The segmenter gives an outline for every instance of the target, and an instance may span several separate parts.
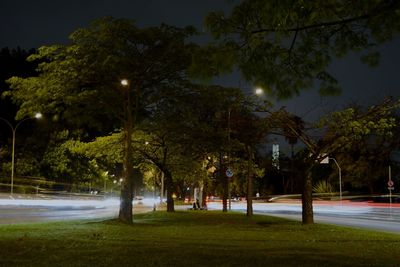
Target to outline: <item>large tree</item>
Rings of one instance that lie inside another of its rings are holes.
[[[14,77],[9,80],[12,88],[11,95],[15,102],[21,103],[21,108],[17,115],[19,119],[32,110],[38,110],[49,115],[55,115],[79,125],[89,125],[96,129],[103,129],[105,123],[110,128],[122,129],[124,147],[123,152],[124,180],[121,192],[121,201],[119,219],[126,223],[132,223],[132,147],[131,143],[133,131],[139,120],[151,106],[154,94],[161,88],[171,88],[180,83],[184,80],[186,67],[190,64],[191,56],[190,51],[193,45],[186,43],[186,37],[194,33],[193,28],[180,29],[166,25],[141,29],[135,26],[133,21],[107,17],[96,21],[86,28],[78,29],[70,35],[70,44],[41,47],[35,55],[31,56],[30,60],[38,59],[44,61],[39,66],[39,73],[38,77],[22,78]]]
[[[199,167],[204,159],[213,154],[220,154],[228,152],[228,142],[225,116],[228,112],[233,100],[241,96],[240,90],[231,88],[226,88],[219,86],[212,86],[188,84],[185,88],[181,88],[180,90],[170,91],[164,97],[160,97],[157,103],[157,108],[151,113],[150,118],[147,123],[143,125],[143,130],[147,132],[151,140],[147,140],[150,145],[137,148],[146,158],[158,166],[158,167],[165,175],[167,190],[167,211],[173,211],[173,201],[172,194],[176,185],[176,180],[173,176],[178,173],[189,173],[192,165],[193,168],[192,173],[201,172]],[[224,196],[229,195],[225,191]]]
[[[393,151],[399,148],[400,142],[400,128],[397,127],[393,130],[391,135],[375,135],[362,137],[350,147],[346,153],[338,153],[335,157],[342,169],[343,177],[343,181],[352,185],[353,188],[362,189],[368,189],[369,193],[374,193],[381,192],[382,188],[386,188],[384,181],[388,175],[388,171],[387,169],[390,164],[391,157],[390,156]],[[400,120],[396,117],[397,125]],[[355,109],[361,109],[361,107],[356,106]]]
[[[386,99],[385,101],[377,105],[372,106],[366,109],[357,108],[349,108],[328,114],[312,127],[309,128],[299,127],[298,118],[289,113],[284,109],[274,112],[269,119],[273,124],[301,140],[307,148],[308,155],[304,155],[303,162],[304,169],[303,178],[302,203],[302,220],[304,224],[309,224],[313,223],[312,191],[312,180],[313,168],[327,157],[341,153],[346,153],[359,142],[367,138],[380,138],[384,137],[388,138],[392,137],[398,123],[393,114],[399,108],[400,102],[399,100]]]
[[[254,165],[255,161],[254,156],[257,146],[264,142],[268,133],[268,125],[264,122],[262,118],[253,113],[248,109],[244,109],[240,110],[233,110],[237,112],[232,112],[231,117],[232,138],[240,145],[233,150],[237,153],[244,152],[245,157],[247,162],[246,163],[247,188],[246,192],[247,208],[246,216],[253,216],[253,208],[252,204],[253,194],[253,179],[255,175]]]
[[[338,82],[328,71],[328,67],[333,58],[341,57],[352,51],[363,51],[362,61],[374,65],[378,63],[379,55],[375,49],[377,44],[390,40],[400,29],[400,2],[396,0],[375,0],[357,1],[323,0],[313,1],[291,0],[284,1],[278,0],[265,1],[261,0],[244,0],[235,6],[230,14],[226,15],[222,12],[213,12],[206,17],[206,26],[214,36],[215,42],[198,51],[191,69],[195,77],[206,78],[223,73],[230,72],[237,68],[248,82],[261,86],[273,96],[279,98],[287,98],[299,93],[303,90],[314,86],[316,80],[321,93],[326,94],[338,93],[340,89]],[[308,216],[303,217],[303,222],[307,223],[312,222],[312,213],[308,211],[313,206],[303,202]],[[308,199],[312,190],[310,184],[304,184]]]

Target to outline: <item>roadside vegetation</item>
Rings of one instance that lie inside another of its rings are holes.
[[[379,63],[380,46],[398,37],[400,30],[400,1],[369,0],[359,1],[283,1],[245,0],[232,4],[231,12],[212,11],[205,17],[204,26],[200,29],[162,24],[158,26],[140,27],[131,18],[99,18],[71,33],[67,44],[51,44],[29,51],[5,48],[0,50],[0,192],[24,194],[70,192],[121,196],[119,219],[128,224],[132,224],[132,200],[147,193],[166,195],[168,212],[174,212],[174,200],[199,199],[204,205],[206,197],[217,196],[222,199],[223,210],[227,211],[229,197],[245,197],[247,201],[247,215],[252,217],[252,197],[266,197],[279,194],[302,194],[302,219],[304,224],[313,224],[313,186],[324,180],[332,186],[315,189],[324,193],[343,191],[354,193],[386,194],[388,167],[394,178],[389,177],[389,187],[400,182],[400,125],[398,96],[377,98],[366,106],[361,103],[343,103],[343,108],[330,112],[323,106],[309,112],[313,119],[293,113],[276,100],[290,99],[308,89],[318,91],[321,96],[336,95],[342,90],[348,90],[329,68],[334,61],[348,55],[357,55],[366,65],[375,66]],[[229,74],[236,77],[238,88],[230,88],[214,79]],[[201,45],[194,41],[203,34],[212,35],[212,41]],[[290,157],[284,148],[290,149]]]
[[[0,226],[0,266],[210,266],[397,266],[400,261],[400,235],[317,224],[311,225],[303,225],[299,222],[264,216],[245,217],[241,214],[204,211],[178,211],[174,213],[158,212],[135,215],[133,225],[122,224],[116,220],[96,221],[85,221],[8,225]]]

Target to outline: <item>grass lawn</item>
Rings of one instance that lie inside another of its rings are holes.
[[[248,218],[242,214],[205,211],[182,211],[171,214],[160,212],[135,215],[134,225],[123,225],[114,220],[102,221],[84,221],[6,225],[0,225],[0,266],[152,266],[400,266],[400,235],[323,225],[304,226],[297,222],[266,216],[256,216]]]

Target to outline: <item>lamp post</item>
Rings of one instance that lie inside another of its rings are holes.
[[[329,159],[332,159],[338,168],[339,174],[339,190],[340,202],[342,205],[342,188],[341,169],[338,163],[335,158],[329,157]]]
[[[13,193],[13,189],[14,175],[15,151],[16,131],[19,126],[25,121],[31,119],[38,119],[42,118],[42,114],[40,113],[36,113],[34,117],[35,118],[26,118],[18,122],[15,126],[15,127],[7,120],[4,118],[0,117],[0,120],[4,121],[10,128],[12,132],[12,153],[11,172],[11,191],[10,193],[12,197]]]
[[[232,107],[230,106],[228,110],[228,139],[228,157],[227,155],[228,168],[231,168],[231,121],[231,117]],[[233,172],[231,177],[225,174],[227,181],[228,201],[228,210],[231,210],[231,194],[230,187],[231,179],[233,175]],[[264,90],[259,87],[255,87],[252,92],[243,95],[247,96],[253,96],[262,97],[264,94]],[[249,176],[248,187],[248,194],[251,193],[252,187],[252,182]],[[251,198],[251,194],[248,198],[249,199]],[[231,170],[228,171],[231,172]]]

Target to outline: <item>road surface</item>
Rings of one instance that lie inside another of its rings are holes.
[[[119,207],[119,198],[114,198],[104,199],[100,198],[92,199],[88,198],[84,199],[75,198],[69,199],[57,199],[53,198],[49,199],[39,199],[35,198],[27,199],[0,199],[0,224],[11,224],[37,222],[70,220],[93,219],[101,219],[114,218],[118,217]],[[133,206],[134,213],[147,212],[152,210],[154,201],[147,200],[143,202],[139,201],[134,201]]]
[[[320,223],[348,226],[389,232],[400,233],[400,204],[383,204],[363,202],[357,202],[343,201],[343,203],[330,201],[314,201],[314,218],[315,222]],[[253,203],[253,210],[255,214],[271,215],[296,220],[301,220],[301,202],[287,202],[285,203]],[[232,210],[246,212],[246,202],[232,202]],[[222,204],[218,202],[211,202],[207,207],[211,209],[222,209]]]
[[[86,219],[96,219],[117,218],[119,209],[119,198],[101,199],[102,198],[93,199],[16,199],[2,198],[0,201],[0,224],[8,224],[51,221]],[[400,204],[393,204],[391,207],[387,204],[376,204],[364,202],[332,202],[314,201],[314,216],[315,222],[348,226],[396,233],[400,233]],[[297,220],[301,220],[301,203],[297,202],[290,202],[286,203],[253,203],[254,214],[259,214],[277,216]],[[143,201],[134,201],[134,213],[151,211],[154,203],[154,199],[144,199]],[[232,210],[246,212],[246,202],[232,202]],[[222,206],[221,202],[210,202],[207,208],[221,210]],[[176,208],[185,209],[191,206],[181,206]]]

